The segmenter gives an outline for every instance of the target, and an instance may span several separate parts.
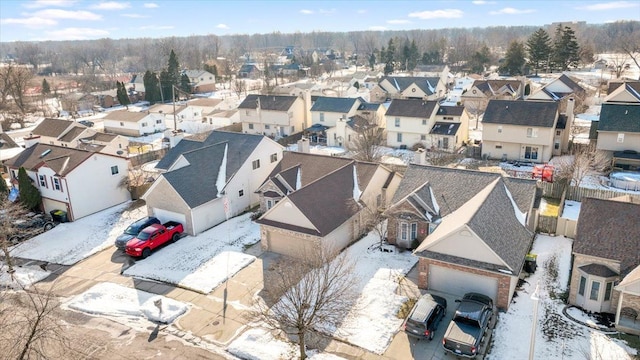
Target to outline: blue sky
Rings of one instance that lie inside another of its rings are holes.
[[[67,40],[95,39],[108,37],[115,39],[124,38],[181,36],[214,34],[218,35],[266,33],[277,31],[284,33],[322,31],[393,30],[428,29],[451,27],[480,27],[506,25],[542,25],[562,21],[585,21],[589,23],[602,23],[619,20],[640,20],[640,1],[470,1],[352,1],[188,1],[101,1],[41,0],[32,1],[2,0],[0,4],[0,41]]]

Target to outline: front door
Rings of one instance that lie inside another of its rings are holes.
[[[584,303],[583,308],[587,311],[597,312],[601,312],[601,293],[603,290],[602,286],[603,286],[602,282],[597,280],[589,279],[588,283],[587,290],[584,296]]]

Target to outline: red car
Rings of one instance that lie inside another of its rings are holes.
[[[183,232],[183,225],[177,222],[171,221],[164,224],[154,224],[145,228],[134,238],[128,241],[126,245],[125,252],[129,255],[135,257],[140,257],[145,258],[149,256],[154,249],[170,241],[177,241]]]

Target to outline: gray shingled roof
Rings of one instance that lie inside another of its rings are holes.
[[[559,104],[557,102],[543,101],[500,100],[490,100],[487,106],[483,119],[483,123],[502,124],[526,126],[547,127],[554,127],[558,113],[558,108]]]
[[[406,89],[410,86],[415,83],[420,89],[428,95],[432,95],[434,93],[431,88],[435,89],[441,79],[437,77],[410,77],[390,76],[386,76],[381,79],[379,83],[383,82],[384,80],[388,80],[389,83],[400,92],[404,91]]]
[[[46,118],[41,122],[30,132],[34,135],[52,137],[57,139],[66,129],[75,124],[75,122],[67,120]]]
[[[585,92],[584,88],[581,87],[581,86],[568,76],[564,74],[563,74],[557,79],[559,80],[572,89],[574,93],[579,94],[581,94]]]
[[[361,101],[360,99],[356,98],[348,98],[326,97],[319,97],[315,102],[311,108],[311,111],[325,112],[348,113],[353,107],[357,103]]]
[[[78,166],[78,165],[86,160],[95,153],[87,151],[72,148],[38,143],[26,149],[14,157],[5,161],[4,165],[9,167],[16,168],[24,167],[25,169],[34,170],[43,162],[60,176],[65,176]]]
[[[511,92],[518,92],[518,90],[522,85],[521,81],[517,80],[499,80],[474,80],[473,86],[483,92],[486,96],[490,97],[496,95],[503,94],[500,90],[504,87],[503,91],[507,89]]]
[[[601,109],[598,127],[598,131],[610,131],[631,132],[640,133],[640,105],[618,104],[603,104]]]
[[[288,111],[294,103],[299,97],[293,96],[285,96],[263,95],[248,95],[242,103],[238,107],[238,109],[256,109],[258,105],[258,100],[259,98],[260,109],[264,110],[277,111]]]
[[[464,110],[464,106],[440,106],[436,114],[436,115],[447,116],[460,116],[463,114]]]
[[[4,145],[1,147],[6,150],[6,149],[19,147],[19,146],[10,136],[3,132],[1,132],[0,135],[0,139]]]
[[[609,82],[607,94],[612,94],[612,92],[616,90],[619,87],[623,85],[627,88],[627,91],[629,91],[633,94],[640,99],[640,96],[636,96],[636,94],[640,94],[640,81],[634,80],[636,81],[611,81]]]
[[[65,142],[70,142],[74,140],[80,135],[88,128],[82,125],[77,125],[73,127],[62,136],[58,138],[60,141]]]
[[[575,253],[619,261],[621,265],[621,273],[623,277],[640,264],[640,214],[640,204],[635,204],[610,200],[590,198],[584,198],[581,203],[581,207],[573,247]]]
[[[435,108],[438,103],[435,101],[427,101],[419,99],[393,99],[390,105],[386,112],[386,116],[395,116],[412,117],[429,119]]]
[[[582,266],[578,268],[588,274],[602,277],[606,278],[611,277],[618,276],[618,274],[606,266],[605,265],[592,263],[587,265]]]
[[[457,132],[461,124],[459,123],[440,122],[436,122],[430,132],[430,134],[443,135],[455,135]]]

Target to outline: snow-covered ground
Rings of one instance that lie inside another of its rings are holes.
[[[112,207],[95,214],[88,216],[70,223],[62,223],[50,230],[15,246],[10,249],[12,255],[19,258],[36,260],[65,265],[72,265],[89,256],[113,245],[117,236],[121,234],[130,223],[147,215],[145,207],[139,207],[128,211],[129,201],[127,203]]]
[[[578,324],[566,318],[562,313],[564,304],[560,299],[554,298],[550,294],[559,294],[567,290],[570,273],[572,240],[561,236],[537,235],[531,252],[537,255],[538,270],[525,280],[524,286],[518,292],[507,313],[501,313],[494,333],[490,352],[486,358],[490,360],[515,359],[524,359],[528,357],[535,302],[532,298],[537,284],[539,284],[539,297],[537,325],[535,336],[534,359],[564,359],[568,360],[597,359],[608,359],[631,360],[636,351],[628,347],[624,342],[609,337],[598,331]]]
[[[138,261],[124,272],[124,275],[155,280],[177,285],[203,293],[209,293],[219,285],[255,260],[255,257],[242,252],[244,247],[257,243],[260,239],[259,226],[250,220],[251,214],[246,214],[231,219],[196,236],[187,236],[159,251],[146,259]]]

